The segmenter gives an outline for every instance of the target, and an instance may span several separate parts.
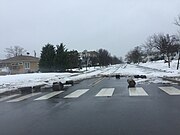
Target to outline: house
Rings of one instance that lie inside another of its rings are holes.
[[[85,51],[78,53],[81,55],[79,56],[83,58],[84,57],[98,57],[98,52],[94,51],[90,51],[84,50]]]
[[[80,58],[82,61],[82,66],[85,66],[83,67],[88,66],[94,66],[98,64],[98,60],[97,62],[98,56],[98,52],[94,51],[90,51],[84,50],[84,51],[79,53]]]
[[[39,58],[31,56],[19,55],[21,56],[17,56],[6,59],[0,61],[0,66],[1,70],[3,68],[7,68],[9,69],[9,73],[12,74],[19,74],[23,73],[36,72],[39,70]]]

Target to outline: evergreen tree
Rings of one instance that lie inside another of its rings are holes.
[[[66,67],[71,69],[74,68],[78,68],[79,66],[79,55],[78,51],[74,50],[73,51],[69,51],[68,54],[68,58],[67,59],[68,65],[67,63],[68,67]]]
[[[47,45],[46,45],[42,48],[40,60],[39,65],[40,71],[45,72],[53,71],[54,69],[54,65],[53,61],[55,56],[55,50],[54,46],[48,43]]]
[[[64,46],[62,42],[61,44],[56,46],[57,47],[56,54],[54,61],[55,69],[60,71],[64,71],[67,67],[67,49],[65,49],[65,44]]]

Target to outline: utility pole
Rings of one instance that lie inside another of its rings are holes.
[[[85,55],[85,59],[86,69],[87,72],[87,50],[84,50]]]
[[[179,56],[178,57],[177,70],[179,69],[179,65],[180,57],[180,51],[178,49]]]

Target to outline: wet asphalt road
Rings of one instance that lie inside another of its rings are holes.
[[[72,87],[66,88],[66,91],[57,96],[47,100],[41,101],[35,101],[33,100],[41,95],[35,96],[26,100],[14,103],[0,102],[0,135],[180,135],[180,96],[170,96],[158,88],[160,86],[167,86],[163,84],[149,84],[137,85],[143,87],[149,96],[143,97],[129,97],[126,78],[121,78],[120,80],[113,78],[105,78],[99,82],[97,78],[82,81],[78,84],[76,84]],[[72,99],[64,99],[63,97],[80,88],[87,88],[90,90],[78,98]],[[112,97],[94,97],[102,88],[116,88]],[[173,87],[180,89],[179,85],[173,85]],[[49,92],[46,92],[41,94],[43,95]]]

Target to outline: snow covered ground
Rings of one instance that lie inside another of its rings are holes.
[[[140,75],[146,75],[148,79],[136,79],[137,84],[138,83],[142,83],[146,82],[151,83],[151,82],[155,83],[166,82],[159,78],[165,76],[170,77],[174,77],[178,78],[180,75],[180,70],[176,70],[177,62],[178,61],[173,61],[171,64],[171,68],[168,68],[168,65],[162,61],[156,61],[158,62],[154,62],[142,63],[138,65],[130,64],[124,64],[114,65],[102,68],[98,67],[95,68],[93,67],[85,69],[80,70],[80,73],[38,73],[24,74],[12,75],[0,76],[0,93],[7,91],[15,90],[16,89],[20,87],[29,86],[41,85],[42,84],[49,85],[51,86],[53,82],[59,81],[64,82],[67,80],[75,80],[73,81],[80,80],[100,76],[108,76],[112,75],[119,74],[127,76]]]

